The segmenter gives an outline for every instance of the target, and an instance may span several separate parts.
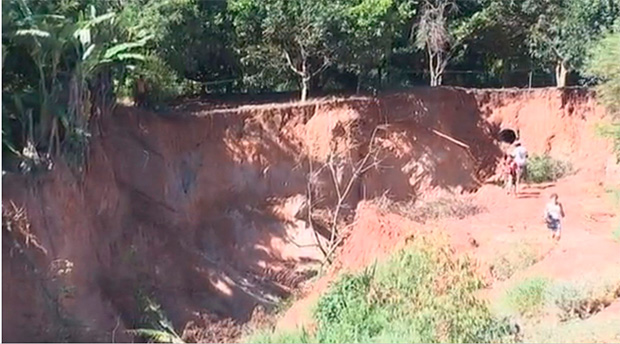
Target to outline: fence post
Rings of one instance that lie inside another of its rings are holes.
[[[532,71],[530,70],[528,74],[528,80],[529,78],[528,83],[528,89],[531,89],[532,85]]]

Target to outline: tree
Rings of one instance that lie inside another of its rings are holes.
[[[357,92],[361,90],[364,79],[369,77],[370,72],[376,69],[376,76],[380,84],[383,78],[383,71],[387,69],[387,63],[397,34],[406,28],[407,21],[412,18],[416,8],[416,3],[409,1],[385,0],[359,0],[346,3],[347,7],[345,12],[346,18],[346,25],[345,32],[347,43],[339,59],[339,65],[348,71],[353,72],[357,77]]]
[[[137,32],[147,30],[154,35],[150,52],[158,56],[178,74],[187,79],[200,82],[208,82],[232,79],[236,78],[239,73],[238,58],[234,54],[234,32],[230,15],[225,1],[178,0],[158,1],[150,1],[143,5],[141,0],[131,0],[123,9],[123,15],[127,21],[134,21],[138,23],[133,30]]]
[[[234,16],[234,25],[237,32],[242,53],[247,54],[248,52],[266,54],[271,59],[291,70],[299,78],[301,91],[301,100],[306,101],[310,88],[310,81],[333,63],[337,50],[342,49],[341,31],[343,7],[337,1],[321,0],[234,0],[229,3],[229,7]]]
[[[595,45],[592,52],[592,56],[588,62],[588,72],[598,78],[600,82],[597,94],[604,104],[615,114],[620,114],[620,20],[616,25],[615,30],[604,35]]]
[[[566,87],[568,72],[581,70],[589,47],[600,35],[603,30],[611,25],[618,15],[620,9],[617,1],[613,0],[552,0],[539,2],[533,1],[523,1],[523,15],[527,18],[534,18],[529,34],[530,51],[532,56],[546,65],[552,64],[554,67],[557,87]]]
[[[416,25],[415,42],[417,47],[426,51],[428,60],[430,77],[430,86],[439,86],[442,84],[443,74],[448,64],[451,60],[464,46],[465,40],[486,23],[486,13],[482,11],[474,13],[470,18],[459,18],[450,23],[449,18],[458,11],[456,2],[449,0],[427,0],[422,7],[420,17]]]

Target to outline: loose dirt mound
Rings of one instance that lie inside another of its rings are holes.
[[[138,294],[147,294],[157,301],[178,330],[189,322],[204,323],[206,313],[217,328],[225,318],[244,324],[257,303],[269,308],[311,276],[321,256],[306,217],[309,184],[315,210],[329,210],[336,198],[332,176],[326,164],[333,163],[337,183],[344,184],[353,176],[351,167],[372,152],[372,167],[356,179],[345,205],[352,215],[359,201],[386,194],[396,201],[424,197],[440,190],[477,190],[479,181],[492,174],[501,151],[494,138],[501,127],[516,127],[528,149],[568,157],[580,168],[603,176],[609,145],[591,134],[590,126],[601,118],[604,112],[594,105],[590,95],[578,90],[518,92],[482,91],[445,88],[367,98],[310,102],[303,104],[266,105],[220,110],[202,110],[200,106],[191,107],[192,111],[164,117],[122,106],[113,115],[92,124],[93,137],[86,173],[78,176],[60,162],[51,173],[33,177],[9,175],[3,177],[3,206],[13,202],[26,213],[33,241],[26,241],[3,224],[3,341],[99,340],[130,340],[123,330],[143,326]],[[358,213],[360,233],[351,233],[339,260],[344,267],[362,265],[402,242],[414,227],[394,219],[380,220],[364,210]],[[368,144],[377,127],[375,142]]]

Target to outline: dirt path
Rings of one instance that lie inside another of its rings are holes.
[[[475,196],[477,202],[487,207],[488,211],[463,220],[448,220],[441,223],[449,234],[453,245],[460,252],[466,252],[484,266],[488,267],[499,255],[504,254],[521,243],[527,243],[537,249],[539,261],[531,267],[519,273],[527,275],[539,275],[559,279],[579,279],[591,274],[595,275],[607,270],[620,269],[620,243],[614,240],[612,232],[618,222],[611,197],[606,192],[604,187],[588,176],[578,175],[565,178],[555,183],[528,186],[523,189],[518,198],[506,195],[499,187],[489,185],[482,188]],[[563,231],[561,241],[555,242],[551,239],[542,218],[544,207],[551,193],[557,193],[565,208],[566,216],[563,222]],[[471,246],[472,238],[477,242],[478,247]]]
[[[536,251],[538,263],[515,274],[514,279],[535,275],[556,279],[571,280],[604,274],[608,271],[620,271],[620,243],[613,239],[612,232],[618,222],[612,200],[601,185],[588,175],[574,175],[554,183],[526,186],[517,198],[507,195],[502,188],[492,185],[483,186],[474,196],[474,201],[488,209],[477,215],[460,220],[448,219],[422,226],[401,218],[403,223],[395,224],[391,214],[363,227],[400,227],[402,231],[413,226],[417,231],[434,227],[448,234],[452,245],[458,254],[466,254],[477,262],[480,271],[492,285],[481,296],[493,297],[504,291],[508,282],[494,281],[488,269],[497,258],[524,243]],[[311,326],[311,307],[337,274],[333,271],[315,284],[304,298],[297,302],[284,316],[278,324],[280,328],[293,328],[301,326]],[[560,195],[566,214],[562,239],[558,242],[553,241],[543,221],[543,211],[550,194],[555,192]],[[388,239],[372,238],[372,243]],[[606,312],[612,311],[617,308],[610,307]]]

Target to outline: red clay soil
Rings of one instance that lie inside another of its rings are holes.
[[[358,163],[368,152],[370,134],[378,127],[375,166],[358,179],[346,201],[346,208],[358,211],[332,271],[361,268],[403,245],[412,232],[422,230],[422,226],[393,215],[380,215],[363,202],[385,194],[396,201],[427,197],[444,190],[480,191],[475,195],[490,211],[464,220],[447,222],[443,226],[459,248],[469,234],[481,244],[476,252],[484,256],[510,228],[523,237],[544,233],[538,221],[547,189],[518,200],[511,200],[493,186],[482,186],[479,182],[493,174],[501,149],[494,138],[501,128],[519,129],[522,140],[531,152],[545,152],[572,161],[579,173],[555,186],[568,206],[566,237],[558,244],[569,252],[557,257],[557,275],[563,275],[562,259],[579,252],[581,239],[592,243],[592,254],[614,250],[602,237],[613,219],[598,182],[614,182],[618,166],[610,163],[610,144],[595,136],[591,127],[603,118],[604,111],[596,105],[590,93],[584,90],[480,91],[440,87],[380,97],[253,106],[216,110],[196,104],[163,117],[132,108],[120,107],[112,115],[91,124],[93,136],[87,169],[81,176],[59,162],[51,172],[33,176],[10,174],[3,177],[3,209],[11,202],[26,211],[29,227],[14,231],[3,223],[3,341],[126,341],[132,338],[123,330],[143,326],[136,293],[146,293],[157,301],[178,330],[190,322],[232,336],[239,334],[229,323],[245,324],[257,304],[269,308],[309,279],[321,256],[306,217],[308,181],[311,183],[314,210],[327,210],[336,200],[332,177],[325,165],[332,153]],[[343,186],[353,173],[348,163],[337,167],[338,182]],[[195,338],[201,331],[190,325],[186,338]],[[439,135],[437,131],[468,146],[469,150]],[[328,285],[324,278],[315,285],[315,293]],[[603,262],[594,258],[574,264],[594,264]]]

